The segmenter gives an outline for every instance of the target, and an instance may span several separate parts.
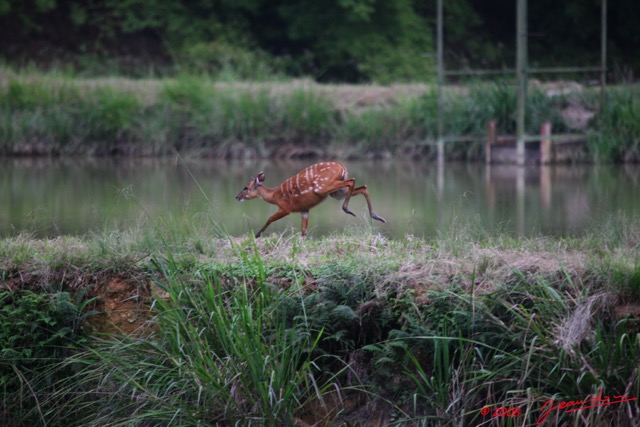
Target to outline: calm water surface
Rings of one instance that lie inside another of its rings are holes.
[[[368,185],[376,212],[388,220],[388,225],[369,219],[364,198],[355,196],[349,206],[359,217],[354,218],[342,213],[340,201],[329,199],[310,212],[310,235],[316,236],[344,231],[350,228],[373,229],[391,237],[399,237],[408,234],[430,237],[468,223],[475,224],[489,232],[508,232],[517,235],[579,235],[601,226],[616,213],[640,219],[640,167],[636,165],[519,167],[470,164],[447,164],[440,171],[434,162],[344,162],[356,183]],[[96,159],[92,160],[0,159],[0,236],[9,236],[28,231],[38,236],[77,235],[110,227],[135,227],[151,218],[166,215],[210,215],[226,233],[237,236],[260,228],[277,207],[259,200],[237,203],[234,198],[250,178],[263,170],[266,175],[265,185],[274,186],[313,162],[230,162],[165,159]],[[293,214],[269,226],[267,232],[300,231],[300,214]]]

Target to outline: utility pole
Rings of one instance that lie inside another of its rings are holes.
[[[444,163],[444,139],[443,110],[444,106],[443,97],[444,73],[443,52],[443,0],[438,0],[437,3],[437,145],[438,163],[441,168]]]
[[[527,50],[527,0],[517,0],[517,29],[516,27],[517,46],[516,71],[517,75],[517,103],[516,120],[517,124],[516,133],[516,160],[518,165],[525,165],[525,112],[527,93],[527,69],[528,65]]]
[[[601,113],[604,112],[605,105],[606,77],[607,55],[607,0],[601,0],[601,60],[600,83],[600,87],[601,91],[600,96],[601,97],[600,104]]]

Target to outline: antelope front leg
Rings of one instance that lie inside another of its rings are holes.
[[[280,209],[275,214],[270,217],[262,228],[254,237],[259,238],[264,231],[271,223],[280,219],[288,215],[290,213]]]
[[[306,233],[308,226],[309,215],[309,211],[305,211],[301,213],[302,221],[302,230],[301,232],[303,238],[306,234]]]

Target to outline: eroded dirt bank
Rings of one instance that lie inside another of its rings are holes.
[[[591,262],[585,254],[577,252],[560,254],[547,251],[523,254],[520,250],[508,250],[478,249],[471,259],[437,258],[420,262],[408,259],[397,267],[380,275],[377,284],[372,284],[383,297],[390,293],[400,292],[409,296],[418,305],[429,305],[428,293],[452,286],[461,286],[471,292],[478,293],[493,292],[500,284],[513,282],[523,278],[543,277],[552,280],[571,280],[577,283],[584,283],[593,280]],[[148,269],[127,268],[124,272],[106,271],[97,272],[85,271],[79,266],[54,270],[48,267],[42,271],[34,271],[31,265],[22,270],[5,271],[0,290],[12,290],[25,289],[42,292],[67,291],[73,293],[81,292],[85,298],[95,298],[94,302],[88,307],[100,313],[88,318],[89,326],[96,332],[134,334],[144,332],[154,317],[151,308],[154,299],[166,297],[166,292],[156,285],[164,280],[159,273],[149,273]],[[299,285],[304,294],[318,292],[319,286],[327,281],[326,277],[315,275],[313,269],[305,272],[302,279],[286,275],[286,266],[272,269],[272,275],[265,278],[269,283],[283,290]],[[640,318],[640,305],[615,297],[611,307],[619,318],[630,316]],[[219,280],[229,286],[236,286],[251,278],[220,275]]]

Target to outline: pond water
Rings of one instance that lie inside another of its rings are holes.
[[[387,225],[369,219],[364,198],[355,196],[349,206],[359,216],[355,218],[342,213],[340,202],[330,198],[310,212],[309,235],[316,236],[345,231],[351,228],[372,229],[390,237],[401,237],[408,234],[430,237],[468,223],[481,227],[489,233],[508,232],[517,235],[580,235],[610,219],[612,214],[623,214],[640,219],[640,165],[575,166],[487,166],[483,164],[447,164],[442,168],[431,162],[392,161],[379,162],[343,162],[358,184],[367,184],[376,212],[387,219]],[[251,177],[264,170],[267,186],[275,186],[313,162],[230,162],[174,159],[82,159],[0,158],[0,236],[11,236],[27,230],[37,236],[79,235],[109,227],[136,227],[142,219],[163,215],[211,215],[221,228],[234,237],[258,229],[277,208],[260,200],[237,203],[235,196]],[[269,226],[267,232],[300,231],[300,214],[293,214]]]

